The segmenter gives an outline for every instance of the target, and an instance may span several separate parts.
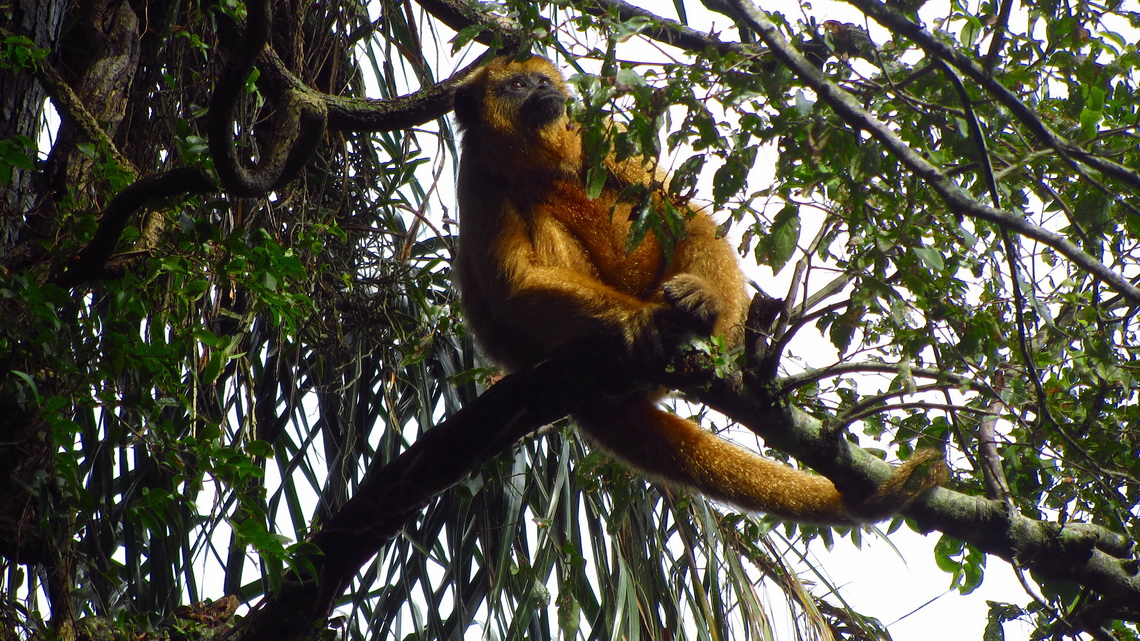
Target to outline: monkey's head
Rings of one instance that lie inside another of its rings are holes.
[[[455,114],[464,134],[464,153],[482,156],[481,161],[545,169],[555,162],[562,168],[580,158],[580,144],[577,132],[571,125],[567,112],[568,89],[562,75],[551,61],[540,57],[531,57],[521,61],[510,58],[496,59],[472,74],[455,93]]]

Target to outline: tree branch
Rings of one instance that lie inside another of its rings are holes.
[[[1113,616],[1130,618],[1128,604],[1140,602],[1140,562],[1136,557],[1133,542],[1127,537],[1095,524],[1076,523],[1060,524],[1031,519],[1011,512],[1003,502],[936,488],[904,510],[903,515],[914,519],[922,531],[938,530],[989,553],[1034,571],[1049,579],[1075,581],[1099,593],[1106,599],[1121,606]],[[694,398],[763,436],[767,444],[790,454],[845,488],[879,483],[891,474],[891,466],[826,429],[820,421],[763,393],[767,386],[760,381],[715,377],[715,365],[707,355],[692,350],[661,382],[691,394]]]
[[[850,373],[861,373],[876,372],[888,374],[899,374],[906,373],[912,376],[935,379],[943,383],[964,386],[971,384],[971,379],[960,375],[930,368],[909,368],[897,363],[869,362],[843,362],[821,368],[813,369],[785,377],[781,381],[781,393],[786,394],[798,388],[813,384],[823,379]]]
[[[442,81],[405,96],[388,99],[350,98],[320,93],[311,89],[287,69],[284,63],[272,49],[267,48],[262,54],[258,64],[270,93],[282,94],[289,91],[301,91],[322,101],[327,111],[328,129],[342,131],[369,132],[392,131],[416,126],[444,116],[452,110],[455,90],[472,71],[482,65],[482,61],[476,61]]]
[[[327,109],[321,95],[306,89],[294,88],[284,93],[279,107],[280,117],[274,128],[274,136],[256,169],[247,168],[237,157],[233,128],[236,106],[255,63],[268,41],[271,20],[270,13],[271,0],[252,0],[246,3],[248,13],[246,27],[218,81],[210,101],[208,127],[209,148],[220,180],[226,190],[238,196],[253,197],[260,196],[289,181],[302,169],[314,152],[323,135],[327,121]]]
[[[155,200],[191,194],[209,193],[217,190],[216,184],[196,168],[181,168],[145,177],[135,182],[118,193],[105,208],[93,238],[53,278],[54,282],[62,287],[70,287],[104,277],[104,267],[112,255],[116,246],[132,215],[137,211]]]
[[[505,377],[453,416],[425,432],[404,452],[386,466],[371,469],[350,500],[308,541],[315,547],[296,567],[314,566],[315,576],[286,575],[279,592],[249,614],[244,640],[277,641],[303,638],[330,614],[335,599],[341,595],[362,565],[401,531],[430,500],[464,479],[488,459],[504,452],[531,431],[565,416],[585,398],[596,396],[603,389],[629,389],[630,371],[611,362],[612,347],[577,346],[529,370]]]
[[[371,470],[351,499],[309,541],[313,547],[294,567],[315,567],[315,576],[287,575],[280,590],[250,614],[244,641],[301,639],[330,614],[333,604],[366,561],[385,547],[429,500],[458,483],[488,459],[509,449],[516,441],[541,426],[569,414],[578,404],[608,390],[624,389],[647,372],[612,362],[612,348],[596,345],[576,345],[530,370],[507,376],[458,413],[428,431],[389,464]],[[1093,524],[1051,524],[1011,513],[1002,502],[937,488],[904,511],[922,530],[941,530],[984,551],[1017,563],[1050,578],[1076,581],[1123,605],[1140,599],[1140,577],[1128,538]],[[818,470],[846,491],[870,491],[891,474],[892,467],[806,414],[773,397],[771,383],[738,375],[719,379],[711,356],[688,346],[668,367],[653,375],[654,381],[689,392],[693,397],[755,431],[769,443]]]
[[[744,45],[740,43],[722,40],[712,35],[694,30],[678,22],[660,16],[620,0],[592,0],[581,4],[580,10],[589,15],[599,16],[610,13],[625,21],[637,18],[648,20],[652,25],[642,32],[647,37],[677,48],[699,53],[711,49],[722,55],[731,53],[756,55],[757,51],[754,47]]]
[[[525,43],[524,35],[512,21],[492,13],[476,11],[472,3],[465,0],[417,0],[418,4],[436,18],[455,31],[460,32],[475,26],[481,27],[480,31],[473,39],[495,50],[517,52]]]

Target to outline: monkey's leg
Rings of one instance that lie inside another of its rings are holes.
[[[666,307],[661,303],[641,300],[623,293],[585,274],[566,268],[531,266],[519,272],[519,277],[492,303],[496,320],[510,333],[550,350],[575,339],[608,336],[620,338],[631,352],[643,341],[655,337],[657,331],[653,315]]]

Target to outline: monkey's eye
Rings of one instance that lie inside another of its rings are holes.
[[[525,89],[530,86],[529,78],[524,74],[516,74],[505,79],[501,85],[502,88],[511,91],[517,91]]]

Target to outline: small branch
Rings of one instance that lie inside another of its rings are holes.
[[[845,362],[822,368],[810,370],[783,378],[781,382],[781,394],[786,394],[798,388],[810,385],[823,379],[850,373],[862,373],[875,372],[891,374],[900,374],[905,372],[914,377],[934,379],[949,384],[960,386],[968,386],[972,380],[957,374],[948,373],[942,370],[926,368],[906,368],[900,364],[896,364],[873,362]]]
[[[866,131],[937,192],[952,211],[991,222],[1051,247],[1081,268],[1101,279],[1109,286],[1133,302],[1140,305],[1140,289],[1123,276],[1098,261],[1062,236],[1032,224],[1019,215],[987,206],[973,199],[948,177],[914,150],[887,126],[865,110],[856,99],[825,76],[791,46],[764,12],[745,0],[732,0],[744,13],[757,33],[773,53],[839,115],[854,128]],[[868,3],[876,0],[859,0]]]
[[[993,27],[993,33],[991,42],[983,63],[983,68],[987,74],[992,74],[1004,43],[1013,2],[1013,0],[1001,0],[999,12]]]
[[[62,287],[71,287],[104,277],[104,267],[112,255],[132,214],[156,199],[169,198],[186,194],[209,193],[217,190],[216,184],[195,168],[182,168],[149,176],[139,180],[119,192],[106,207],[93,237],[59,273],[54,276],[53,281]]]
[[[600,16],[611,12],[621,20],[626,21],[636,18],[648,20],[652,25],[643,32],[645,36],[665,44],[698,53],[711,49],[722,55],[733,53],[745,55],[754,55],[758,53],[757,49],[736,42],[724,41],[709,34],[691,29],[673,20],[667,19],[621,0],[595,0],[581,3],[580,10],[589,15]]]
[[[1000,399],[995,398],[989,403],[994,415],[978,423],[978,440],[983,479],[990,499],[1003,501],[1012,512],[1014,506],[1000,456],[997,450],[996,424],[999,417]],[[1000,232],[1010,273],[1010,287],[1014,296],[1014,307],[1018,333],[1018,341],[1024,363],[1038,395],[1038,403],[1049,423],[1053,421],[1048,415],[1047,397],[1044,391],[1040,375],[1033,362],[1027,339],[1028,330],[1024,313],[1025,301],[1021,286],[1017,246],[1007,229],[1001,227]],[[936,58],[934,62],[954,88],[962,105],[970,136],[976,147],[984,179],[994,208],[1001,208],[1000,193],[983,131],[966,88],[956,74],[943,60]],[[999,49],[1005,26],[1004,22],[999,25],[988,56],[994,57]],[[1002,11],[1007,21],[1012,0],[1003,0]],[[992,61],[987,57],[987,63],[992,65]]]
[[[797,324],[807,310],[813,310],[826,299],[839,294],[854,280],[849,274],[842,273],[824,286],[818,288],[816,292],[807,297],[798,307],[788,320],[792,324]]]
[[[1029,106],[1007,89],[984,68],[958,50],[945,43],[909,19],[905,14],[890,7],[879,0],[846,0],[851,4],[894,33],[902,35],[912,40],[931,56],[949,63],[994,97],[1043,142],[1051,147],[1064,157],[1073,158],[1104,174],[1112,176],[1136,189],[1140,189],[1140,174],[1128,168],[1088,152],[1054,132],[1040,120]]]
[[[876,415],[894,411],[911,409],[918,410],[940,410],[949,414],[954,412],[965,413],[974,413],[982,415],[990,415],[990,410],[972,408],[954,403],[935,403],[928,401],[916,401],[887,405],[883,402],[886,398],[900,396],[904,393],[876,396],[861,403],[861,408],[845,411],[828,424],[829,429],[845,429],[849,425]],[[939,386],[931,385],[917,388],[918,392],[929,391],[937,391]]]
[[[1006,503],[1012,510],[1012,499],[1008,482],[1004,470],[1002,458],[997,448],[999,442],[996,430],[996,425],[1002,409],[1000,399],[992,399],[987,409],[992,415],[978,424],[977,438],[981,471],[986,488],[986,494],[988,498]]]
[[[455,31],[460,32],[474,26],[482,26],[482,31],[475,36],[474,40],[489,47],[493,50],[509,52],[518,52],[526,42],[524,36],[513,21],[489,12],[478,12],[472,2],[465,0],[417,0],[417,3],[433,16]]]

